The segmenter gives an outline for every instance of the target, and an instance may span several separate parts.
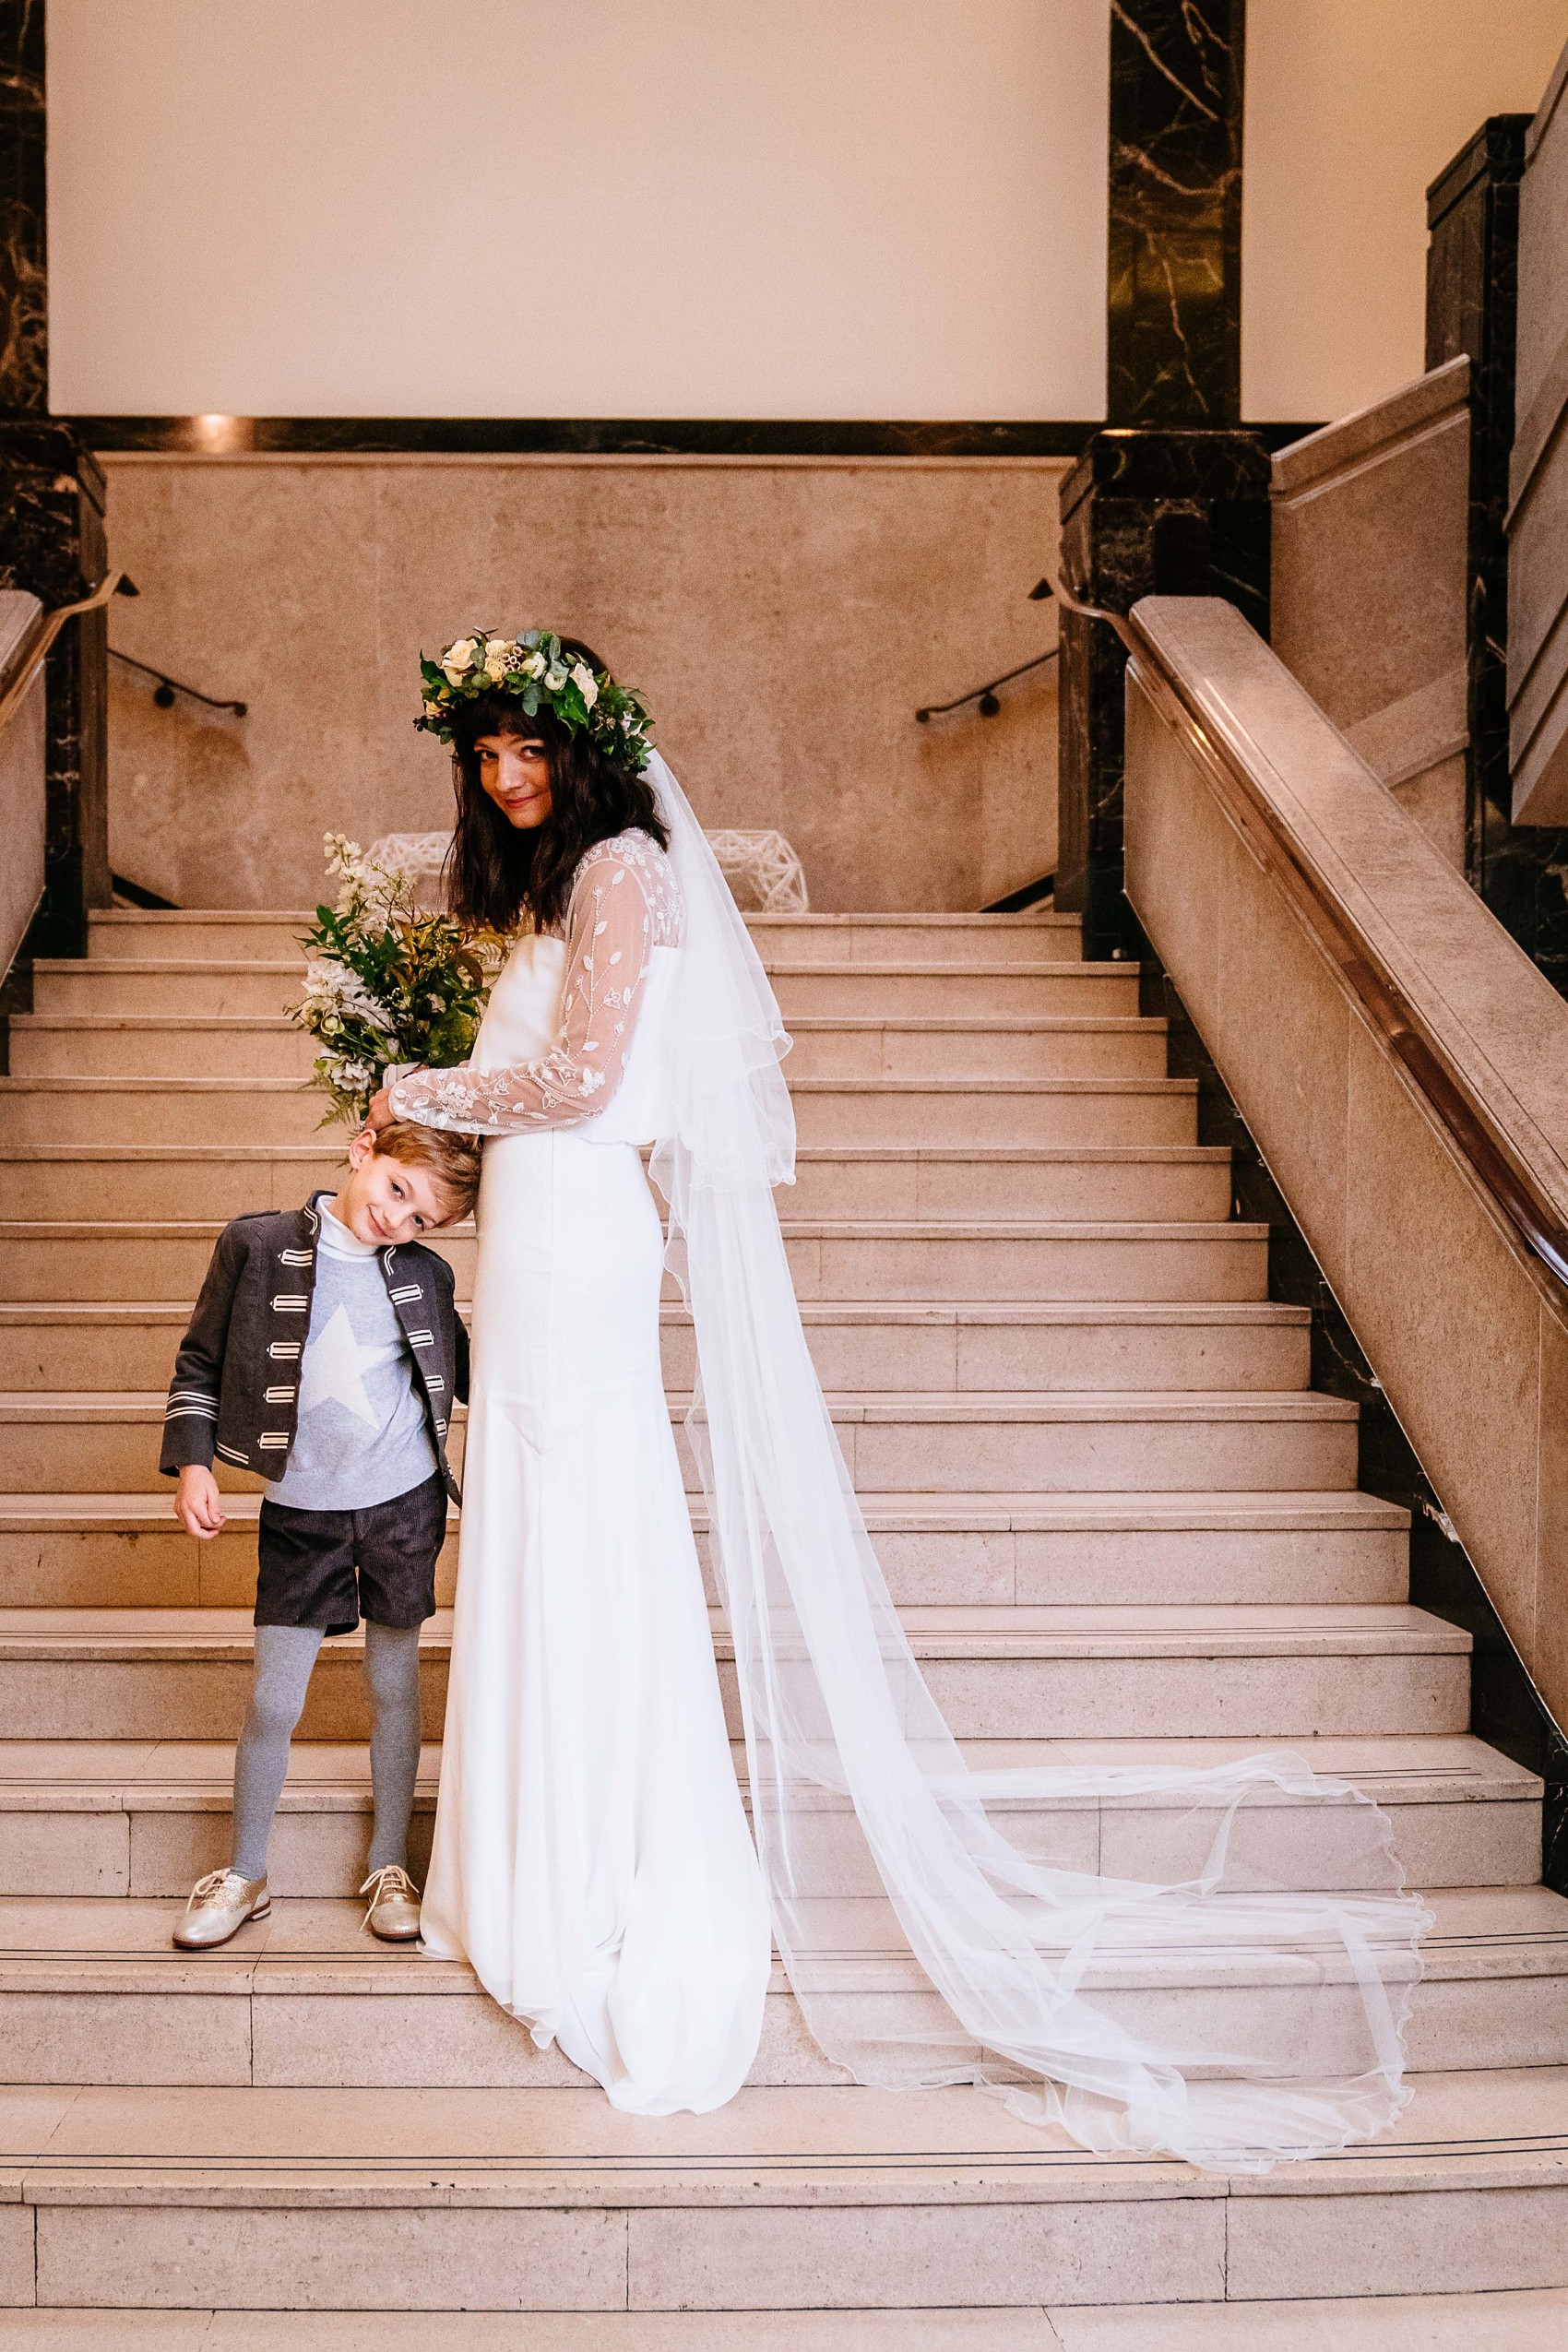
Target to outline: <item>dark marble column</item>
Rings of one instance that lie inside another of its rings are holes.
[[[69,956],[86,953],[87,909],[110,905],[113,894],[107,847],[107,619],[102,610],[68,624],[48,657],[46,683],[46,837],[44,897],[23,951],[29,956]],[[64,422],[0,414],[0,587],[26,588],[49,608],[77,600],[101,580],[107,563],[104,520],[105,483],[101,469]]]
[[[47,409],[44,0],[0,0],[0,410],[42,412]]]
[[[1240,420],[1240,291],[1244,0],[1111,0],[1109,189],[1108,421],[1113,424],[1222,428]]]
[[[1471,437],[1467,546],[1468,627],[1467,873],[1490,909],[1562,993],[1568,994],[1568,909],[1562,876],[1568,861],[1568,829],[1512,825],[1506,695],[1508,556],[1504,526],[1515,423],[1515,365],[1519,189],[1530,116],[1510,113],[1487,120],[1429,188],[1426,357],[1429,369],[1464,353],[1470,357]]]
[[[1268,631],[1270,456],[1261,436],[1244,432],[1108,431],[1096,434],[1062,485],[1062,565],[1065,584],[1077,597],[1122,613],[1146,594],[1218,595],[1234,601],[1261,633]],[[1061,768],[1056,905],[1084,916],[1084,954],[1094,958],[1137,955],[1140,940],[1123,892],[1123,654],[1112,629],[1063,612],[1061,623]]]
[[[0,586],[26,588],[49,607],[75,600],[97,584],[105,570],[104,476],[70,426],[49,418],[47,375],[44,0],[0,0]],[[84,953],[87,908],[111,902],[106,817],[106,619],[101,612],[67,626],[49,657],[46,693],[46,876],[44,898],[25,948],[26,955]]]
[[[1240,261],[1244,0],[1111,0],[1107,429],[1095,434],[1062,487],[1063,574],[1075,594],[1120,612],[1147,593],[1225,595],[1267,629],[1269,457],[1261,437],[1240,430]],[[1138,935],[1122,892],[1123,649],[1111,629],[1063,616],[1057,907],[1084,914],[1086,955],[1136,955]]]

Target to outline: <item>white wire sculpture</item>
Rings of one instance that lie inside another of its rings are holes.
[[[809,890],[800,858],[783,834],[772,829],[722,828],[707,834],[717,859],[742,911],[778,914],[809,912]],[[370,846],[369,858],[386,867],[400,871],[407,878],[421,908],[431,912],[444,911],[447,904],[442,873],[451,840],[450,832],[401,832],[382,836]]]
[[[742,910],[781,914],[809,912],[809,893],[801,860],[788,839],[776,829],[721,828],[707,831],[707,837]],[[743,892],[750,895],[754,903],[748,908]]]

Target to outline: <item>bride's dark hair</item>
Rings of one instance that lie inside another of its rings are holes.
[[[527,915],[540,928],[553,927],[564,917],[574,876],[584,853],[597,842],[627,830],[640,829],[666,849],[669,838],[647,775],[607,759],[584,732],[568,731],[546,704],[530,719],[517,697],[498,691],[461,703],[454,713],[453,760],[457,814],[445,873],[450,908],[462,921],[505,932]],[[495,733],[541,740],[547,747],[552,797],[551,814],[538,829],[517,829],[482,789],[476,743]],[[609,666],[582,641],[563,636],[562,653],[602,674]]]

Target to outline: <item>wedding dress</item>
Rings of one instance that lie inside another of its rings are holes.
[[[930,1695],[876,1562],[805,1343],[772,1194],[793,1175],[793,1118],[778,1063],[789,1046],[767,980],[688,802],[657,753],[650,772],[671,838],[668,859],[639,835],[596,848],[576,880],[564,941],[523,941],[497,987],[470,1069],[416,1073],[392,1089],[396,1112],[505,1138],[486,1147],[463,1538],[443,1777],[424,1921],[432,1949],[469,1956],[490,1990],[640,2112],[717,2105],[742,2078],[759,2030],[767,1944],[758,1876],[736,1795],[657,1372],[657,1222],[632,1147],[647,1137],[671,1229],[664,1261],[692,1308],[700,1375],[688,1417],[736,1664],[754,1830],[778,1947],[815,2040],[861,2081],[903,2088],[973,2081],[1095,2151],[1175,2154],[1207,2168],[1254,2170],[1374,2135],[1407,2104],[1402,2041],[1430,1914],[1403,1886],[1386,1818],[1361,1792],[1281,1752],[1194,1770],[1163,1763],[971,1771]],[[1123,1868],[1096,1873],[1065,1858],[1064,1838],[1086,1814]]]
[[[393,1096],[398,1111],[495,1133],[483,1156],[458,1580],[436,1831],[422,1915],[427,1950],[469,1960],[492,1996],[601,2083],[617,2107],[644,2115],[717,2107],[738,2089],[756,2051],[771,1956],[766,1898],[731,1759],[705,1599],[659,1352],[663,1233],[637,1146],[654,1140],[681,909],[668,862],[642,835],[598,844],[576,875],[565,934],[521,937],[493,992],[469,1066],[406,1079]]]

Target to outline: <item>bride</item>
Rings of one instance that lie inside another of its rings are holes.
[[[899,2088],[974,2081],[1094,2150],[1173,2153],[1209,2167],[1254,2169],[1372,2135],[1406,2104],[1402,2037],[1428,1914],[1401,1887],[1384,1816],[1357,1790],[1278,1752],[1192,1772],[1163,1764],[971,1772],[928,1693],[871,1547],[801,1329],[771,1188],[792,1179],[793,1120],[778,1062],[788,1047],[771,990],[693,813],[648,737],[646,708],[583,643],[536,631],[461,637],[423,668],[422,725],[452,745],[458,802],[449,896],[462,918],[517,934],[467,1066],[402,1073],[375,1100],[372,1120],[411,1119],[485,1136],[460,1557],[439,1805],[422,1919],[429,1951],[469,1960],[493,1998],[638,2114],[711,2109],[736,2093],[757,2054],[773,1942],[821,2048],[860,2080]],[[659,1357],[659,1292],[666,1270],[678,1281],[694,1321],[698,1373],[685,1426],[707,1500],[713,1566],[732,1646],[751,1811],[742,1810]],[[1125,1878],[1070,1868],[1053,1848],[1086,1807],[1121,1823]],[[640,1160],[646,1146],[669,1218],[668,1245]]]

